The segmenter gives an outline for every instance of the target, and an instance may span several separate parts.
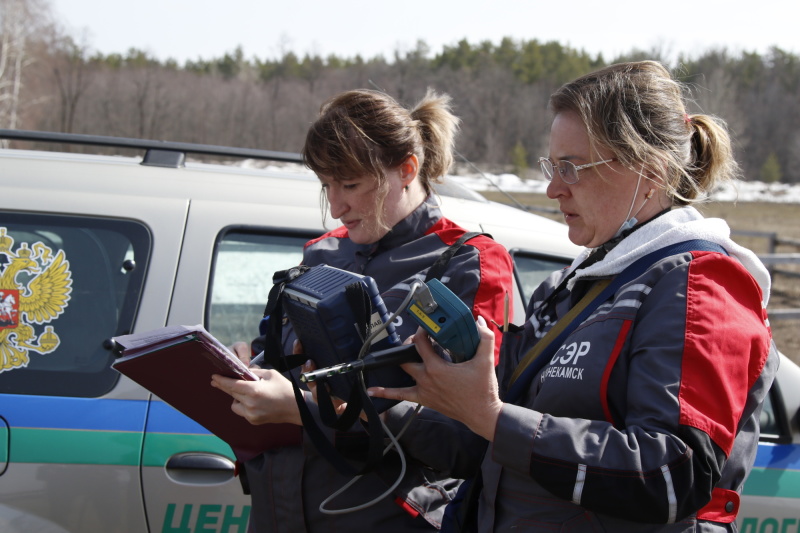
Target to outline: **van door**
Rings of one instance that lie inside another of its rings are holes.
[[[191,206],[168,323],[173,326],[202,324],[226,346],[238,341],[249,341],[257,334],[273,272],[299,264],[304,242],[321,233],[319,207],[313,204],[306,210],[289,206],[266,206],[262,204],[229,204],[195,200]],[[229,446],[196,423],[154,397],[149,410],[143,449],[142,487],[151,531],[168,532],[209,531],[246,533],[250,512],[250,501],[235,474],[234,456]]]
[[[0,458],[8,465],[0,470],[0,523],[5,533],[37,531],[70,532],[100,531],[126,533],[147,531],[140,481],[141,450],[149,393],[109,368],[113,358],[109,338],[132,331],[136,322],[146,329],[164,325],[188,206],[186,200],[141,200],[130,194],[122,203],[117,196],[96,193],[51,190],[46,194],[5,186],[0,211],[0,289],[3,305],[0,336],[0,428]],[[156,266],[160,275],[147,279]]]

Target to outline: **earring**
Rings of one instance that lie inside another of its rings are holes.
[[[650,189],[646,195],[646,199],[648,200],[651,199],[654,194],[655,191],[652,189]]]

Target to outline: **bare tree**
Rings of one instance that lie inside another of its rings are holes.
[[[63,38],[56,36],[50,44],[52,63],[52,73],[58,92],[60,107],[59,118],[59,130],[63,132],[73,132],[74,130],[77,107],[91,82],[90,69],[91,65],[87,57],[88,47],[84,44],[79,45],[68,37]]]
[[[23,70],[30,64],[31,60],[27,53],[28,44],[38,25],[43,11],[41,3],[36,0],[0,0],[0,126],[13,129],[17,127],[20,108],[20,97],[23,87]]]

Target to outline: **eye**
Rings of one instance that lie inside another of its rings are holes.
[[[343,189],[348,190],[352,190],[356,189],[358,184],[356,183],[344,183],[343,185]]]

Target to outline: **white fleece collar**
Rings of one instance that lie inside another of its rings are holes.
[[[704,218],[693,206],[674,209],[649,222],[624,239],[608,253],[604,259],[584,269],[579,269],[568,284],[568,288],[572,288],[577,279],[588,277],[604,277],[618,274],[635,261],[651,252],[667,246],[688,240],[697,239],[707,240],[722,246],[730,256],[738,260],[751,274],[762,289],[763,297],[762,303],[765,308],[769,298],[771,282],[767,269],[753,252],[737,244],[730,239],[730,228],[724,220],[717,218]],[[569,269],[574,269],[591,253],[592,249],[585,249],[575,260]]]

